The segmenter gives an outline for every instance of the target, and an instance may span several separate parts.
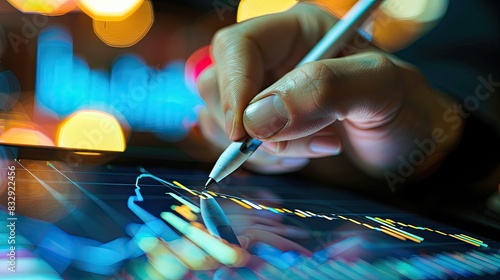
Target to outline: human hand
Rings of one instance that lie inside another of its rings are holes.
[[[344,149],[349,158],[360,168],[371,175],[382,176],[386,170],[396,170],[402,158],[407,158],[418,146],[416,142],[423,139],[435,139],[432,150],[419,164],[417,174],[430,170],[453,148],[460,136],[462,122],[457,113],[449,115],[447,106],[452,103],[446,97],[429,86],[417,69],[391,55],[371,47],[365,48],[362,52],[309,63],[297,68],[293,68],[336,21],[332,16],[312,5],[299,4],[287,12],[257,18],[220,30],[213,39],[212,50],[215,65],[203,72],[198,81],[198,88],[207,106],[200,116],[201,129],[208,138],[219,144],[226,145],[216,129],[206,129],[215,126],[225,128],[226,140],[238,141],[248,135],[264,142],[262,149],[279,157],[304,159],[339,155]],[[284,171],[295,168],[292,164],[276,169]]]

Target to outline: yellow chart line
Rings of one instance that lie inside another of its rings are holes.
[[[400,232],[396,231],[392,229],[382,225],[381,228],[385,229],[386,230],[390,231],[396,234],[400,235],[405,238],[415,242],[418,243],[422,242],[420,240],[413,237]]]
[[[473,245],[477,247],[480,247],[480,245],[476,243],[470,241],[459,237],[459,236],[449,234],[448,236],[449,236],[462,241]]]
[[[383,229],[381,229],[382,232],[386,234],[401,240],[405,241],[406,239],[402,236],[398,234],[396,234],[390,231]]]
[[[333,220],[339,218],[370,229],[380,231],[399,239],[404,240],[409,240],[420,243],[425,239],[401,229],[404,227],[419,230],[424,230],[445,236],[449,236],[466,243],[479,247],[481,246],[488,247],[482,240],[463,234],[448,234],[441,231],[425,227],[416,226],[387,218],[383,219],[379,217],[375,217],[365,216],[365,217],[382,225],[379,228],[366,223],[362,223],[354,218],[348,218],[344,216],[336,214],[330,214],[335,217],[330,217],[324,214],[317,214],[311,211],[307,210],[294,209],[293,211],[286,208],[275,208],[256,203],[240,198],[208,191],[210,195],[230,200],[246,209],[268,210],[275,213],[292,214],[302,218],[311,218],[315,217],[320,218],[324,218],[328,220]],[[188,188],[177,181],[173,181],[173,185],[174,185],[188,192],[194,196],[197,196],[204,199],[203,195]],[[182,197],[176,195],[172,193],[166,193],[168,194],[189,208],[194,212],[198,212],[197,206],[188,203],[184,203]],[[176,212],[180,214],[189,214],[180,212],[189,212],[189,209],[178,208]]]
[[[247,209],[252,209],[252,207],[234,198],[230,198],[230,200],[232,200],[234,202]]]

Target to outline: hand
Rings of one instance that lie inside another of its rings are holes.
[[[451,102],[447,97],[430,87],[417,69],[391,55],[371,47],[362,52],[306,64],[298,68],[292,69],[335,22],[335,18],[315,6],[304,4],[299,4],[287,12],[257,18],[220,30],[213,39],[212,50],[215,66],[205,70],[198,82],[199,90],[207,105],[206,111],[201,114],[201,128],[207,137],[216,141],[215,130],[206,130],[210,121],[225,129],[226,137],[233,141],[240,140],[248,135],[263,141],[262,149],[281,157],[305,159],[337,155],[344,151],[357,166],[371,175],[382,176],[387,170],[396,170],[402,158],[407,159],[418,147],[417,142],[436,138],[432,151],[419,162],[416,175],[431,170],[458,141],[462,123],[459,118],[451,125],[452,115],[445,115]],[[438,127],[440,131],[436,137],[435,132]]]

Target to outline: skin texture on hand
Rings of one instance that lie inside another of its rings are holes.
[[[203,72],[198,81],[198,88],[207,106],[206,111],[201,114],[202,123],[214,123],[224,131],[228,140],[237,141],[248,135],[266,142],[260,148],[280,157],[306,159],[337,155],[345,151],[349,159],[361,170],[376,177],[381,177],[389,170],[396,170],[401,159],[406,158],[417,148],[416,144],[419,140],[431,138],[435,129],[439,128],[446,137],[418,167],[415,175],[423,174],[437,165],[456,144],[460,137],[461,127],[450,127],[443,116],[452,102],[442,94],[430,87],[417,69],[393,56],[371,47],[366,48],[359,52],[306,64],[298,68],[293,68],[337,20],[317,7],[307,4],[299,4],[287,12],[255,18],[220,30],[214,37],[211,46],[215,65]],[[214,130],[204,130],[205,134],[215,134]],[[213,135],[207,138],[215,139]]]

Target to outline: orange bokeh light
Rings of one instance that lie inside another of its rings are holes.
[[[393,52],[400,50],[411,44],[435,27],[435,25],[439,22],[446,12],[448,5],[448,0],[423,0],[419,1],[409,0],[386,0],[381,6],[378,13],[374,18],[373,39],[373,43],[386,51]]]
[[[154,18],[153,7],[150,1],[147,0],[142,3],[138,9],[134,11],[131,15],[120,21],[113,21],[95,20],[94,18],[93,25],[94,31],[101,40],[108,45],[114,47],[129,47],[140,41],[148,32],[153,24]]]
[[[82,11],[95,20],[106,21],[119,21],[123,20],[132,14],[140,7],[144,0],[79,0],[78,5]]]
[[[311,3],[320,7],[339,18],[349,11],[353,5],[357,3],[358,0],[307,0],[304,2]]]
[[[57,146],[60,147],[83,150],[93,150],[104,151],[121,152],[125,150],[125,136],[122,127],[116,118],[110,114],[99,111],[89,110],[84,110],[75,113],[68,117],[60,126],[57,135]]]
[[[0,143],[6,143],[15,145],[17,144],[22,145],[45,146],[54,146],[53,141],[47,136],[38,130],[26,128],[18,128],[14,127],[9,129],[5,132],[0,135]]]
[[[237,22],[241,22],[249,19],[264,15],[282,12],[287,10],[291,8],[298,3],[298,0],[241,0],[238,8],[237,15]]]
[[[418,1],[412,0],[385,0],[374,14],[372,22],[367,31],[372,37],[372,43],[383,50],[390,52],[394,52],[402,49],[409,45],[419,38],[435,26],[445,13],[448,5],[448,0],[422,0]],[[306,0],[306,2],[311,3],[320,7],[331,14],[339,18],[343,16],[358,0]]]
[[[20,11],[24,13],[37,13],[45,15],[53,16],[57,16],[65,14],[71,11],[76,8],[76,0],[7,0],[10,4]]]

